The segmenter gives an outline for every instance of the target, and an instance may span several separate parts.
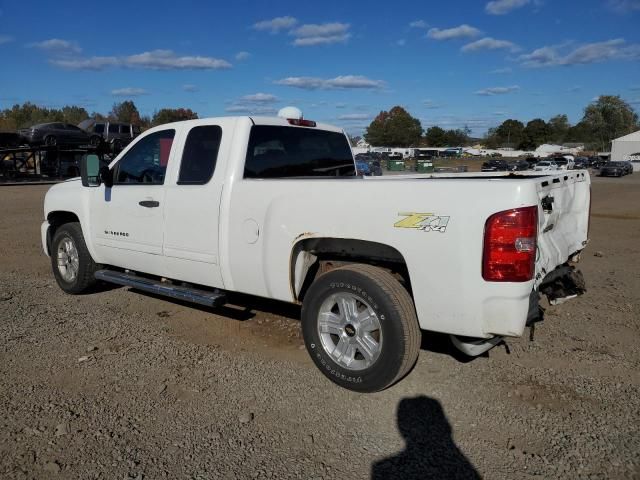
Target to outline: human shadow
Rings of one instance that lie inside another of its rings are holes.
[[[397,455],[386,458],[373,464],[371,475],[372,480],[387,480],[400,479],[404,480],[419,479],[480,479],[481,477],[471,463],[453,442],[451,427],[446,417],[439,401],[425,396],[418,396],[413,398],[406,398],[401,400],[397,409],[397,416],[398,428],[406,443],[405,449]]]

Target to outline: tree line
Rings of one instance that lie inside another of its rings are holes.
[[[154,126],[181,120],[198,119],[198,114],[187,108],[163,108],[154,112],[152,116],[142,116],[132,100],[128,100],[118,103],[114,103],[111,110],[105,114],[98,112],[89,113],[85,108],[72,105],[59,108],[50,108],[42,107],[30,102],[26,102],[21,105],[16,104],[12,107],[0,111],[0,130],[15,130],[28,127],[39,123],[56,122],[64,122],[76,125],[85,120],[91,118],[101,121],[109,121],[135,124],[140,126],[143,130]]]
[[[545,143],[561,144],[568,143],[580,143],[590,150],[608,150],[613,139],[635,131],[639,129],[638,116],[631,106],[618,96],[603,95],[585,107],[582,119],[576,125],[571,125],[566,114],[557,115],[547,120],[536,118],[524,123],[516,119],[507,119],[497,127],[489,129],[484,138],[480,139],[471,137],[469,128],[446,130],[438,126],[433,126],[423,131],[420,120],[411,116],[403,107],[396,106],[389,110],[380,112],[366,130],[364,137],[367,142],[374,146],[405,147],[412,146],[447,147],[468,146],[480,142],[487,148],[510,148],[522,150],[533,150],[538,146]]]

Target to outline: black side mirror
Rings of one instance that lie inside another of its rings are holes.
[[[82,185],[86,187],[94,187],[100,185],[100,160],[98,156],[94,154],[88,154],[83,156],[80,162],[80,170]]]
[[[100,180],[104,183],[105,187],[110,188],[113,186],[113,172],[106,165],[101,167],[100,166],[99,172]]]

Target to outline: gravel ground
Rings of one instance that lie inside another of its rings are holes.
[[[417,365],[406,379],[382,393],[364,395],[342,390],[325,379],[313,366],[302,346],[297,307],[240,296],[230,306],[214,311],[192,307],[120,288],[75,297],[64,295],[55,285],[47,258],[40,253],[39,232],[45,186],[0,187],[0,332],[0,478],[141,479],[349,478],[353,479],[426,478],[640,478],[640,349],[638,345],[640,296],[640,174],[619,179],[595,178],[591,242],[580,264],[590,288],[586,295],[563,305],[546,308],[545,322],[537,325],[534,340],[515,339],[470,362],[460,358],[441,335],[426,334]]]

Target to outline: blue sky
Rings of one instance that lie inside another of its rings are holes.
[[[190,107],[202,117],[241,114],[271,114],[284,105],[297,105],[308,118],[344,126],[351,133],[359,134],[378,112],[401,104],[426,127],[436,124],[448,129],[468,125],[478,136],[507,118],[529,119],[567,113],[573,123],[581,118],[583,108],[598,94],[616,94],[640,108],[640,0],[509,0],[430,2],[299,1],[169,2],[144,0],[99,2],[0,1],[0,109],[28,100],[47,106],[82,105],[90,111],[107,112],[115,101],[133,99],[143,115],[164,107]]]

